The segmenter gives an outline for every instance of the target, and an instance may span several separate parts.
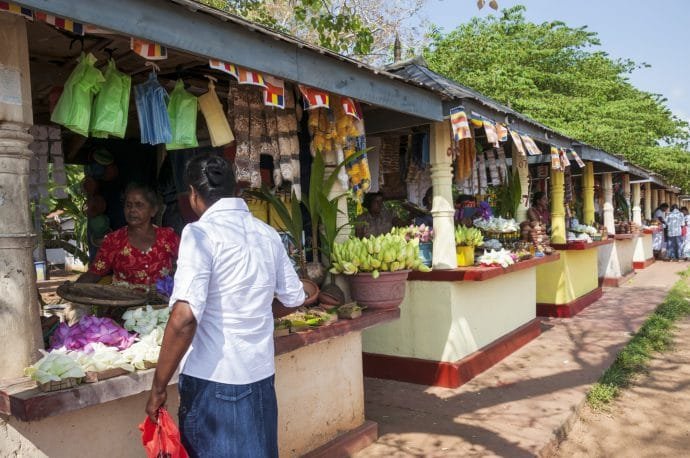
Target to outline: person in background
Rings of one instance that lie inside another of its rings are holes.
[[[550,229],[551,215],[549,207],[549,203],[547,195],[543,191],[539,191],[534,193],[532,199],[532,204],[527,213],[528,219],[531,222],[538,222]]]
[[[666,218],[669,206],[667,203],[661,203],[658,208],[654,212],[653,219],[659,222],[663,230],[658,232],[654,237],[653,248],[654,254],[656,258],[661,259],[665,258],[667,238],[667,233]]]
[[[455,213],[454,218],[456,226],[460,224],[469,227],[473,225],[472,221],[477,217],[479,212],[477,207],[475,205],[474,197],[469,195],[461,194],[456,197],[455,204]]]
[[[682,229],[685,225],[685,216],[679,211],[678,206],[674,204],[666,218],[667,234],[667,245],[668,259],[672,261],[679,261],[682,248]]]
[[[431,213],[433,198],[433,187],[429,187],[426,192],[423,198],[422,203],[424,207],[428,212],[427,214],[421,216],[417,216],[414,221],[414,225],[420,226],[423,224],[428,227],[433,227],[433,217]]]
[[[690,260],[690,215],[687,207],[682,207],[680,212],[684,215],[685,225],[683,228],[683,245],[682,252],[680,257],[685,260]]]
[[[395,215],[389,210],[385,208],[383,196],[381,193],[370,193],[365,195],[363,205],[368,211],[359,216],[355,223],[356,236],[361,238],[372,235],[376,236],[390,232],[394,225]]]
[[[274,316],[283,316],[305,301],[305,292],[276,230],[252,216],[243,200],[235,197],[235,180],[230,165],[221,157],[202,154],[192,157],[185,171],[191,208],[201,218],[183,228],[180,253],[170,304],[172,311],[165,331],[146,412],[155,422],[159,410],[166,402],[168,384],[181,362],[178,386],[180,397],[179,418],[182,443],[191,457],[278,457],[277,432],[277,403],[274,385]]]

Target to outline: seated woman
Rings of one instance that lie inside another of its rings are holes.
[[[548,228],[550,228],[551,220],[551,216],[548,198],[544,192],[539,191],[534,193],[532,199],[532,205],[528,210],[527,214],[529,222],[537,222],[542,224]]]
[[[158,210],[159,203],[156,193],[150,188],[137,184],[130,184],[125,191],[124,214],[127,225],[107,235],[87,273],[83,274],[77,281],[94,283],[100,281],[102,277],[112,273],[113,277],[112,284],[133,287],[142,287],[147,290],[154,286],[157,280],[173,273],[173,266],[177,256],[180,239],[173,229],[155,226],[152,221]]]
[[[359,216],[356,221],[355,228],[357,237],[367,237],[371,235],[376,236],[390,232],[394,225],[395,215],[389,210],[384,207],[384,202],[383,195],[379,193],[370,193],[365,195],[363,205],[368,211]]]

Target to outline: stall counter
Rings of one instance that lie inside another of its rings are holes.
[[[660,229],[654,228],[649,229],[644,229],[638,238],[636,239],[633,258],[633,269],[638,270],[645,269],[655,262],[653,250],[653,240],[654,234]]]
[[[309,331],[276,338],[276,387],[279,409],[279,448],[281,457],[312,456],[335,456],[344,449],[351,450],[364,447],[376,439],[378,425],[364,419],[364,408],[361,334],[363,329],[396,319],[401,312],[393,310],[380,312],[364,312],[361,318],[353,320],[340,320],[334,324]],[[0,435],[5,438],[0,445],[0,456],[12,456],[19,453],[25,456],[93,456],[104,454],[114,457],[143,456],[143,451],[137,426],[144,418],[144,408],[155,370],[145,370],[91,384],[82,384],[73,389],[44,393],[37,389],[34,382],[24,379],[0,381]],[[175,376],[169,388],[168,408],[176,417],[178,402]]]
[[[631,279],[635,274],[633,266],[633,258],[638,238],[638,234],[617,234],[613,236],[614,243],[609,245],[603,245],[598,248],[598,269],[601,285],[609,287],[619,287]]]
[[[434,386],[457,387],[490,367],[540,334],[540,325],[535,313],[536,291],[536,269],[541,265],[551,265],[559,260],[559,254],[519,262],[505,269],[498,267],[470,267],[411,274],[406,286],[406,296],[400,307],[401,319],[363,332],[364,375]]]

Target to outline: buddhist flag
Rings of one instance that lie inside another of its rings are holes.
[[[559,149],[560,161],[561,161],[562,169],[564,170],[571,165],[569,158],[568,158],[565,150],[563,149]]]
[[[517,132],[510,130],[509,129],[509,133],[517,150],[522,156],[526,156],[525,149],[522,140]]]
[[[229,74],[237,79],[238,77],[237,67],[233,64],[226,63],[219,60],[210,59],[209,64],[210,68],[222,71]]]
[[[358,120],[361,120],[361,117],[357,109],[355,102],[351,98],[347,97],[342,97],[341,100],[343,110],[345,114],[353,117]]]
[[[130,47],[132,51],[148,60],[162,60],[167,59],[167,48],[157,43],[131,37]]]
[[[499,141],[495,125],[490,121],[484,119],[483,124],[487,139],[488,143],[498,148]]]
[[[304,99],[306,105],[305,109],[308,110],[319,108],[330,108],[330,101],[329,96],[327,92],[301,85],[299,85],[299,89]]]
[[[526,135],[522,135],[520,136],[527,151],[528,155],[541,155],[541,152],[534,141],[530,136]]]
[[[508,130],[505,125],[501,124],[502,123],[497,123],[495,127],[496,127],[496,131],[498,138],[500,142],[506,142],[508,139]]]
[[[285,109],[285,94],[284,81],[280,79],[270,76],[264,76],[264,80],[266,87],[263,92],[264,103],[265,105]]]
[[[33,14],[31,9],[23,7],[14,3],[10,2],[0,1],[0,11],[6,11],[10,13],[22,16],[29,20],[33,20]]]
[[[471,132],[468,120],[466,113],[462,107],[457,107],[450,110],[450,119],[453,135],[454,141],[460,141],[467,138],[471,138]]]
[[[551,164],[551,168],[554,170],[563,170],[562,167],[559,149],[553,146],[550,147]]]
[[[585,166],[585,164],[579,156],[576,151],[571,149],[572,150],[569,150],[573,156],[574,159],[577,164],[580,168],[584,168]]]
[[[266,88],[265,80],[262,74],[257,72],[238,67],[237,70],[238,74],[237,78],[239,84],[260,86],[261,87]]]
[[[84,30],[85,28],[83,24],[67,19],[63,18],[40,12],[36,12],[35,16],[37,20],[47,23],[57,28],[79,35],[84,35]]]

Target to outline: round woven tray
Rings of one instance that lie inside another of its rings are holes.
[[[133,290],[119,286],[84,283],[67,283],[58,287],[56,293],[62,298],[68,301],[79,304],[100,306],[117,307],[129,307],[147,304],[148,298],[146,293]]]

